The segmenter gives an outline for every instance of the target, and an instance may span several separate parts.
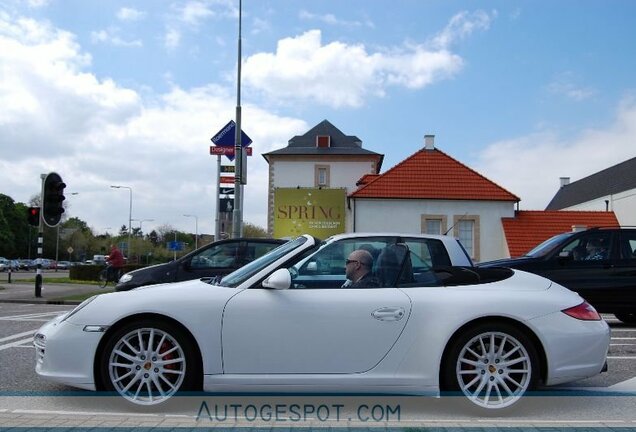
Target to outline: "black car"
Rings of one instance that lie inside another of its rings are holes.
[[[616,228],[593,228],[583,231],[562,233],[548,239],[522,257],[480,263],[479,267],[509,267],[535,273],[548,278],[580,294],[600,312],[612,313],[620,320],[626,323],[636,323],[636,229]]]
[[[257,238],[253,239],[245,238],[231,239],[218,241],[202,247],[174,261],[167,263],[152,266],[132,271],[123,275],[116,286],[116,291],[126,291],[137,287],[154,284],[182,281],[207,277],[222,276],[228,274],[286,242],[285,240]]]

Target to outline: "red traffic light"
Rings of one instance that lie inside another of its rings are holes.
[[[39,226],[40,220],[40,208],[38,207],[29,207],[27,213],[27,215],[28,223],[33,226]]]

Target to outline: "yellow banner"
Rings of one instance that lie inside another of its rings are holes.
[[[278,238],[287,237],[295,237],[302,234],[309,234],[324,239],[332,235],[345,232],[345,203],[346,193],[345,189],[291,188],[277,188],[274,192],[274,237]]]

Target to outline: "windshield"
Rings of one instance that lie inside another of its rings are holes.
[[[219,283],[219,285],[230,287],[236,287],[260,271],[285,255],[303,245],[308,240],[305,236],[301,236],[274,249],[268,253],[253,261],[224,277]]]
[[[543,256],[551,251],[555,247],[574,233],[571,232],[569,233],[565,233],[559,234],[546,240],[534,248],[526,254],[526,256],[535,257]]]

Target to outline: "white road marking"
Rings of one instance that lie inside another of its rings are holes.
[[[607,356],[607,359],[636,359],[636,356]]]
[[[16,347],[25,343],[28,343],[33,341],[32,337],[27,339],[25,339],[14,342],[8,344],[2,345],[0,345],[0,351],[4,350],[9,348]]]
[[[611,340],[636,340],[636,337],[612,337]]]
[[[0,317],[0,321],[48,321],[54,317],[58,316],[66,312],[62,311],[56,311],[52,312],[36,313],[8,316],[4,317]]]
[[[1,338],[0,339],[0,343],[15,339],[29,335],[33,335],[37,330],[36,328],[35,330],[33,330],[25,332],[12,335],[7,337]]]

